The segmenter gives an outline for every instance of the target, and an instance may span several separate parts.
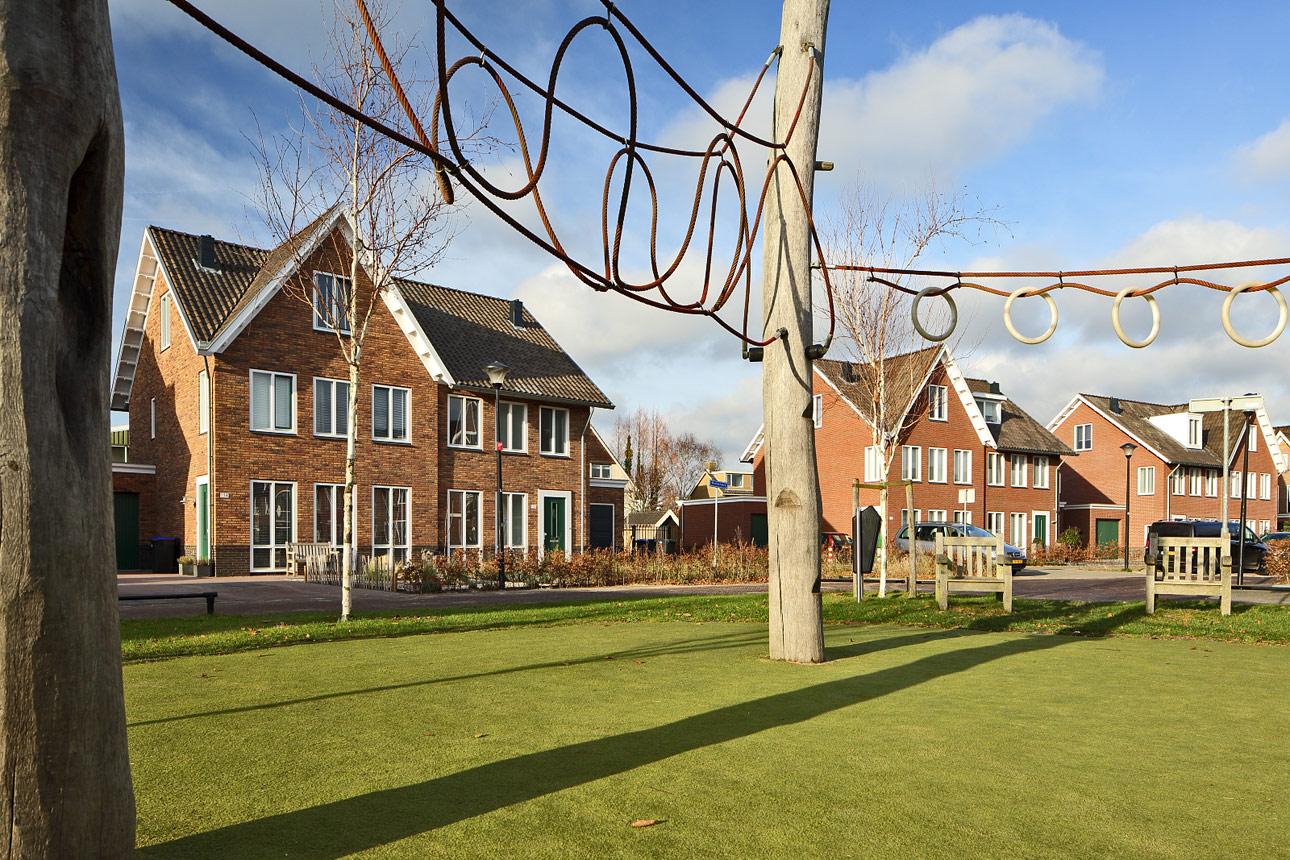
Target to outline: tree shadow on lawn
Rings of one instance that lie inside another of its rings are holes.
[[[726,706],[654,727],[504,759],[411,785],[387,789],[241,823],[139,849],[137,856],[151,858],[212,858],[235,857],[259,860],[288,856],[302,860],[332,860],[394,842],[493,811],[668,759],[677,755],[808,720],[1010,656],[1045,650],[1073,641],[1065,636],[1030,636],[930,655],[905,664]],[[960,631],[928,631],[923,633],[829,649],[831,658],[850,657],[930,639],[973,636]]]
[[[1043,630],[1043,634],[1095,636],[1111,634],[1129,622],[1140,621],[1148,617],[1143,602],[1125,604],[1121,602],[1093,603],[1058,603],[1046,601],[1038,606],[1026,606],[1030,601],[1016,600],[1012,613],[978,618],[964,625],[962,629],[990,632],[1017,631],[1016,624],[1051,622],[1069,622],[1053,630]],[[1117,606],[1118,610],[1094,616],[1090,612]]]

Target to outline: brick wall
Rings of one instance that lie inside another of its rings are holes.
[[[746,499],[735,497],[724,497],[718,503],[716,533],[718,543],[750,543],[752,539],[752,516],[766,514],[766,501],[762,499]],[[680,544],[684,550],[711,544],[713,540],[713,524],[714,506],[711,501],[685,502],[680,508],[681,530]]]
[[[112,475],[113,493],[122,492],[138,494],[139,560],[140,569],[150,569],[152,556],[151,538],[162,535],[157,531],[156,508],[157,495],[155,474],[117,471],[114,467]]]

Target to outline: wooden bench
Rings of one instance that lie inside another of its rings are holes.
[[[219,595],[215,590],[205,592],[173,592],[142,594],[118,594],[118,601],[143,600],[160,600],[194,598],[205,598],[207,605],[207,614],[213,615],[215,598]]]
[[[935,536],[936,594],[939,607],[943,610],[948,608],[950,590],[962,593],[998,593],[1002,595],[1005,612],[1012,612],[1013,584],[1012,567],[1006,555],[1002,537],[966,537],[948,536],[939,533]]]
[[[302,576],[308,582],[310,574],[335,573],[338,566],[338,555],[336,549],[329,543],[287,543],[286,548],[289,569],[293,575]]]
[[[1211,538],[1183,537],[1155,537],[1155,567],[1146,571],[1146,610],[1148,614],[1154,613],[1157,594],[1180,596],[1216,596],[1220,598],[1221,615],[1231,615],[1232,582],[1231,576],[1230,539],[1223,536]]]

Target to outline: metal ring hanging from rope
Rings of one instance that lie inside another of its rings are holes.
[[[1133,340],[1126,335],[1119,318],[1120,307],[1123,300],[1137,288],[1127,287],[1116,294],[1113,301],[1111,313],[1113,327],[1120,340],[1126,345],[1132,348],[1144,348],[1150,345],[1156,338],[1160,329],[1160,313],[1157,301],[1154,296],[1147,294],[1142,296],[1148,303],[1152,316],[1152,327],[1146,339],[1139,341]]]
[[[1022,334],[1016,329],[1011,319],[1011,309],[1014,302],[1018,299],[1034,292],[1034,287],[1022,287],[1010,294],[1004,305],[1003,317],[1006,328],[1013,337],[1020,342],[1030,345],[1035,345],[1045,342],[1056,330],[1058,323],[1058,309],[1055,301],[1047,291],[1038,294],[1046,301],[1049,308],[1051,320],[1047,330],[1041,335],[1037,337],[1029,337]]]
[[[920,336],[929,341],[936,342],[942,342],[952,335],[956,327],[958,319],[957,308],[948,287],[930,286],[920,291],[914,298],[911,309],[911,315],[914,328]],[[943,333],[937,334],[929,333],[920,322],[918,314],[919,305],[922,299],[934,293],[942,295],[949,307],[950,319],[947,327]]]
[[[1221,318],[1224,329],[1230,338],[1239,345],[1251,348],[1259,348],[1273,343],[1285,330],[1289,314],[1286,300],[1282,293],[1274,287],[1269,287],[1266,291],[1270,293],[1277,303],[1279,311],[1279,317],[1275,329],[1269,336],[1258,340],[1247,338],[1237,333],[1230,320],[1231,305],[1238,294],[1252,287],[1262,287],[1265,283],[1258,281],[1247,281],[1233,288],[1227,294],[1222,305]]]

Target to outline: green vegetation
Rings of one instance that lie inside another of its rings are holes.
[[[1284,856],[1285,830],[1274,803],[1290,791],[1290,756],[1281,719],[1288,651],[1240,644],[920,629],[887,625],[827,627],[828,663],[816,667],[767,662],[764,623],[708,623],[706,619],[764,611],[764,598],[720,598],[443,612],[424,624],[463,632],[330,643],[128,665],[124,671],[141,859],[158,860],[517,857],[737,857],[1046,858],[1050,857],[1267,858]],[[921,623],[937,619],[927,601],[897,598],[854,609],[871,620],[888,612]],[[957,601],[943,624],[996,624],[986,602]],[[1126,629],[1156,621],[1116,617],[1115,607],[1079,607],[1079,630],[1098,620]],[[1028,603],[1016,623],[1057,626],[1056,607]],[[1230,620],[1267,627],[1276,612],[1250,608]],[[1217,610],[1169,610],[1175,625],[1188,613],[1218,620]],[[831,620],[844,620],[845,599],[828,599]],[[611,623],[629,614],[655,623]]]
[[[196,655],[223,654],[293,644],[507,628],[580,624],[673,621],[767,623],[766,595],[630,597],[550,603],[425,608],[357,615],[343,624],[332,614],[292,614],[253,616],[219,615],[122,622],[122,654],[127,663]],[[829,593],[824,596],[825,621],[830,624],[891,623],[937,628],[984,631],[1139,636],[1290,644],[1290,610],[1279,606],[1235,606],[1233,615],[1223,618],[1214,604],[1165,602],[1154,616],[1146,616],[1142,603],[1078,603],[1063,601],[1016,600],[1011,616],[1003,613],[1001,604],[990,597],[953,597],[948,611],[940,612],[931,596],[874,598],[857,605],[848,593]]]

